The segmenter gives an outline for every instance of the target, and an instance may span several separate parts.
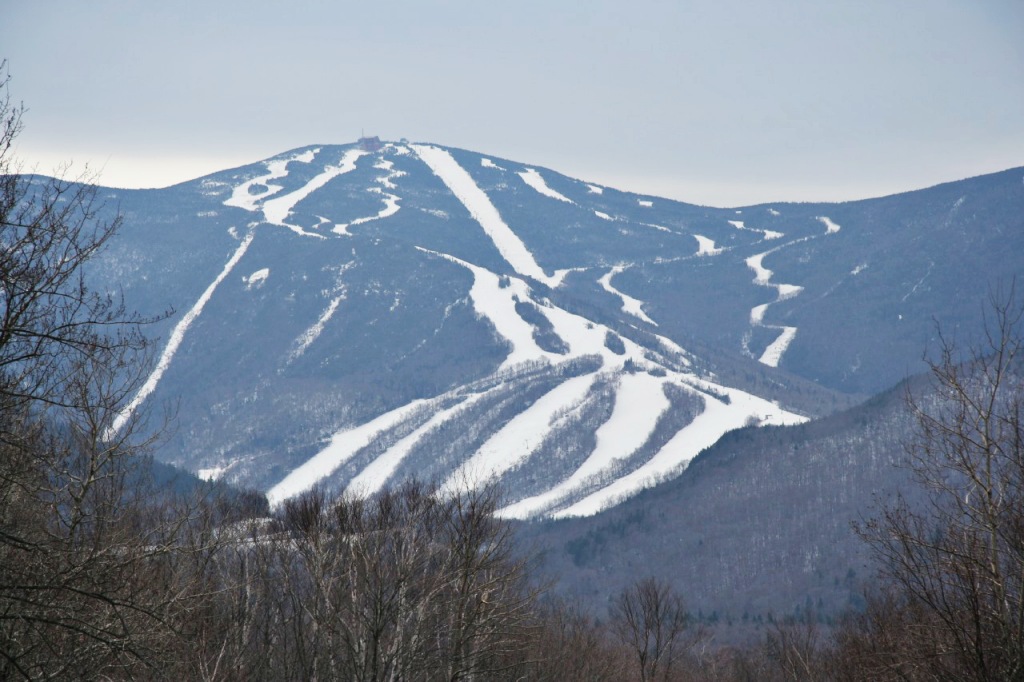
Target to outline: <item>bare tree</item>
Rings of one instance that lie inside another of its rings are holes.
[[[902,498],[885,508],[881,516],[859,530],[881,562],[883,578],[896,595],[896,606],[889,604],[880,614],[891,620],[904,621],[900,634],[873,621],[866,623],[894,641],[888,644],[901,652],[892,665],[914,679],[1012,680],[1024,678],[1024,376],[1022,358],[1022,306],[1015,302],[1012,289],[1008,295],[992,294],[983,342],[961,355],[955,345],[943,337],[938,360],[931,365],[934,392],[910,397],[910,406],[917,420],[918,437],[907,446],[911,464],[925,492],[924,504],[914,504]]]
[[[145,486],[140,447],[129,427],[113,438],[108,427],[143,374],[146,343],[140,327],[146,321],[126,310],[119,297],[89,289],[85,268],[114,235],[121,221],[96,202],[96,188],[87,182],[23,175],[11,152],[22,125],[22,108],[11,103],[5,64],[0,64],[0,678],[95,677],[102,675],[132,675],[135,669],[160,670],[191,589],[187,572],[176,572],[183,535],[196,519],[174,512]]]
[[[687,614],[682,598],[667,584],[652,578],[646,578],[623,590],[613,604],[611,612],[612,630],[634,655],[639,677],[643,682],[670,679],[673,667],[686,652],[683,638],[687,625]]]

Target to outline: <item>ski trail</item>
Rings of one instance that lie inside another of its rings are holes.
[[[337,432],[331,437],[329,445],[291,472],[286,477],[267,492],[267,498],[273,508],[285,500],[308,490],[335,471],[361,449],[369,444],[384,431],[398,424],[412,414],[415,410],[432,402],[427,400],[416,400],[377,417],[359,426]]]
[[[652,434],[659,418],[671,406],[663,390],[664,380],[645,373],[621,375],[616,393],[614,409],[609,419],[596,430],[596,447],[579,468],[568,478],[543,493],[522,500],[499,510],[496,515],[504,518],[525,519],[540,514],[557,505],[612,466],[618,459],[627,457],[643,445]]]
[[[259,202],[283,189],[281,185],[270,184],[270,181],[287,176],[287,164],[293,161],[311,163],[320,149],[316,149],[297,154],[285,159],[281,159],[265,162],[269,173],[249,180],[233,188],[231,197],[224,201],[224,205],[241,208],[251,212],[256,212]],[[250,189],[257,185],[266,185],[266,191],[257,195],[251,194]]]
[[[625,270],[626,265],[618,265],[597,281],[608,292],[619,297],[622,302],[621,310],[626,313],[636,317],[654,326],[658,326],[642,309],[643,302],[616,289],[611,283],[611,279]]]
[[[557,413],[583,400],[596,379],[597,373],[592,373],[571,378],[558,385],[510,421],[483,444],[478,451],[449,476],[440,489],[442,493],[453,494],[466,487],[475,488],[503,474],[528,458],[543,442]]]
[[[289,354],[287,362],[290,363],[301,356],[312,343],[318,338],[326,324],[333,316],[341,302],[346,299],[346,292],[343,287],[341,293],[331,299],[328,306],[321,314],[315,323],[308,329],[295,341],[293,350]]]
[[[744,221],[732,220],[728,220],[727,222],[734,226],[736,229],[760,233],[763,235],[763,239],[767,241],[781,238],[785,236],[784,233],[765,229],[761,229],[746,227]]]
[[[381,490],[401,463],[423,437],[436,427],[451,419],[456,418],[460,412],[469,409],[483,398],[502,388],[500,385],[490,390],[482,392],[463,400],[451,407],[436,413],[426,422],[411,433],[394,444],[366,467],[350,481],[346,489],[346,494],[364,497],[372,495]]]
[[[508,286],[501,286],[501,279],[491,272],[450,255],[431,251],[417,247],[422,251],[438,256],[457,264],[471,271],[474,277],[474,282],[470,290],[470,298],[477,314],[491,323],[499,336],[512,347],[499,371],[527,361],[541,359],[555,360],[556,356],[541,349],[536,343],[533,337],[534,327],[521,318],[515,308],[515,298],[522,300],[530,300],[529,289],[525,282],[517,278],[508,278]]]
[[[803,287],[796,285],[771,283],[773,272],[763,266],[763,258],[783,248],[815,238],[821,235],[812,235],[797,239],[746,259],[745,263],[755,274],[754,283],[760,286],[775,288],[777,292],[776,299],[770,303],[758,305],[751,309],[750,318],[751,326],[778,330],[780,332],[777,338],[769,344],[758,359],[760,363],[773,367],[778,366],[785,352],[797,334],[798,327],[779,325],[771,325],[764,323],[764,315],[770,305],[795,297],[803,291]],[[841,227],[826,216],[819,216],[815,218],[826,226],[825,235],[838,233]],[[728,221],[743,230],[741,221]]]
[[[554,288],[560,284],[561,278],[546,275],[524,243],[502,219],[497,209],[468,173],[455,160],[447,150],[429,145],[409,145],[431,170],[453,193],[481,226],[503,257],[517,273],[542,282]]]
[[[780,330],[780,334],[765,350],[757,360],[763,364],[773,367],[777,367],[784,353],[794,338],[797,332],[797,327],[765,324],[763,320],[766,311],[769,305],[795,297],[804,289],[800,286],[787,284],[774,284],[770,282],[773,272],[763,266],[763,258],[783,247],[777,247],[775,249],[749,257],[744,262],[755,274],[753,282],[759,286],[773,288],[777,291],[776,299],[770,303],[758,305],[751,309],[750,322],[751,326]]]
[[[332,179],[355,169],[357,159],[369,153],[359,149],[349,149],[343,155],[337,166],[326,166],[323,171],[311,179],[302,187],[285,195],[262,202],[262,209],[266,222],[275,225],[285,227],[302,236],[309,236],[324,239],[323,235],[307,231],[299,226],[286,223],[285,221],[297,203],[325,185]]]
[[[517,173],[523,180],[526,184],[542,195],[567,203],[576,205],[572,200],[548,186],[544,179],[536,169],[528,168],[524,171]]]
[[[554,519],[594,515],[682,471],[699,453],[719,440],[726,432],[742,427],[752,420],[764,424],[794,424],[806,421],[803,417],[787,412],[767,401],[738,390],[716,387],[716,391],[728,393],[729,404],[713,399],[706,399],[704,411],[672,437],[658,453],[638,469],[563,509],[548,515]]]
[[[823,216],[818,216],[817,220],[821,221],[826,227],[826,234],[832,234],[840,231],[841,227],[837,224],[833,222],[830,218]]]
[[[397,171],[393,169],[394,161],[386,160],[381,160],[373,167],[387,172],[388,174],[377,177],[376,181],[381,184],[384,188],[372,187],[366,191],[382,195],[384,206],[377,214],[356,219],[349,223],[338,223],[332,229],[333,233],[344,236],[351,236],[348,228],[389,217],[397,213],[400,209],[399,202],[401,198],[397,195],[383,190],[388,189],[397,189],[397,185],[392,181],[407,174],[403,171]]]
[[[250,231],[236,249],[219,274],[203,293],[192,307],[175,326],[161,355],[156,366],[134,397],[115,417],[107,433],[112,437],[119,433],[135,411],[155,389],[178,349],[188,328],[199,315],[219,285],[224,280],[246,252],[254,237],[254,232]]]

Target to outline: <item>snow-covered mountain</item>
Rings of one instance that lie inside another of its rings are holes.
[[[706,208],[599,187],[540,168],[437,145],[401,143],[312,146],[162,190],[102,192],[125,215],[125,225],[91,273],[105,287],[122,290],[128,305],[148,313],[174,307],[174,315],[154,327],[158,351],[149,378],[122,415],[173,405],[177,424],[156,452],[160,458],[202,474],[265,490],[275,503],[315,486],[366,493],[413,475],[451,488],[498,481],[509,499],[501,514],[514,519],[592,515],[681,472],[694,457],[730,430],[749,424],[794,424],[849,404],[849,396],[880,390],[912,369],[930,334],[933,315],[957,323],[976,317],[987,282],[1021,271],[1023,186],[1021,169],[886,199],[830,205],[785,204],[739,209]]]

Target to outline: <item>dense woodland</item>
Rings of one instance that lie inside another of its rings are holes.
[[[877,575],[864,584],[865,603],[826,628],[810,615],[767,623],[755,642],[727,647],[687,609],[686,597],[661,580],[644,577],[612,597],[607,613],[596,614],[555,597],[513,538],[511,526],[494,517],[501,491],[487,488],[440,496],[430,485],[411,483],[366,500],[313,491],[270,510],[260,494],[168,477],[149,460],[131,422],[115,433],[110,426],[138,385],[148,358],[145,323],[111,296],[88,289],[81,268],[102,249],[119,225],[99,220],[90,184],[63,180],[26,180],[10,157],[22,111],[4,98],[0,103],[0,534],[0,679],[393,680],[845,680],[1024,679],[1024,391],[1021,368],[1021,308],[1010,291],[992,295],[987,344],[961,356],[950,342],[932,368],[933,391],[909,398],[917,436],[906,444],[922,500],[899,498],[856,529],[874,557]]]

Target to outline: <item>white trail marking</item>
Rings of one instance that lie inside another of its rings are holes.
[[[122,409],[114,419],[108,432],[110,436],[116,435],[123,428],[134,412],[155,389],[178,349],[190,325],[198,317],[218,286],[230,273],[243,256],[254,238],[254,232],[249,232],[236,249],[214,281],[210,284],[192,307],[175,326],[156,366],[129,404]]]

